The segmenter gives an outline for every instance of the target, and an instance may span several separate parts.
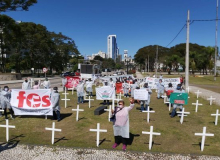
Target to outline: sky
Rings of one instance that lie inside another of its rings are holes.
[[[107,35],[116,35],[120,54],[123,54],[123,50],[128,50],[128,55],[133,57],[140,48],[150,45],[159,45],[165,47],[169,44],[185,24],[187,20],[187,11],[190,10],[190,20],[205,20],[216,19],[216,8],[217,0],[38,0],[38,3],[30,7],[28,11],[12,11],[3,13],[17,20],[24,22],[32,22],[46,26],[49,31],[60,32],[74,40],[78,49],[83,56],[87,55],[91,55],[100,51],[107,52]],[[215,41],[216,21],[196,21],[190,25],[190,43],[195,43],[206,46],[215,46]],[[175,40],[167,47],[175,46],[177,44],[186,42],[186,26]],[[220,41],[219,39],[218,46]]]

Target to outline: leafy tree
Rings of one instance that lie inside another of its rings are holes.
[[[105,59],[98,55],[94,57],[94,61],[95,60],[103,61]]]
[[[0,3],[0,12],[10,11],[23,10],[27,11],[31,5],[35,4],[36,2],[37,4],[37,0],[1,0]]]

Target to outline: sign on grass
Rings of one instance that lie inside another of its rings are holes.
[[[171,93],[170,98],[170,102],[173,103],[178,104],[182,104],[187,105],[188,103],[188,93]]]
[[[134,99],[141,100],[148,100],[148,91],[145,89],[135,89],[134,92]]]
[[[109,86],[104,86],[102,87],[96,88],[96,99],[99,100],[111,100],[115,95],[115,88],[113,88]]]
[[[14,111],[15,115],[53,115],[52,105],[49,96],[50,98],[51,90],[49,89],[45,89],[27,90],[17,89],[13,89],[12,92],[11,97],[11,104]]]

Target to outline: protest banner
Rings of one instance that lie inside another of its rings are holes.
[[[145,89],[147,88],[143,89],[135,89],[134,92],[134,99],[139,100],[148,100],[148,91]]]
[[[180,83],[180,78],[164,78],[162,79],[162,83],[163,83],[165,88],[169,86],[167,85],[170,83],[172,83],[173,88],[176,88],[178,83],[179,85]],[[157,88],[156,84],[159,83],[159,78],[146,77],[146,81],[148,84],[148,85],[151,89],[155,89]]]
[[[11,95],[11,105],[14,111],[15,115],[53,115],[53,111],[52,106],[50,99],[51,90],[49,89],[43,89],[31,90],[13,89]]]
[[[67,82],[65,86],[67,88],[74,88],[78,85],[80,78],[81,77],[76,76],[72,77],[68,76],[65,78],[67,78]]]
[[[113,88],[109,86],[103,86],[105,87],[96,88],[96,99],[99,100],[111,100],[115,95],[115,88]]]
[[[188,103],[188,93],[171,93],[170,98],[170,103],[181,104],[187,105]]]
[[[123,89],[122,84],[124,83],[120,82],[119,83],[115,83],[116,88],[116,92],[117,94],[122,93],[123,93]]]

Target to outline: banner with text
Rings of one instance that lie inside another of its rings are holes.
[[[134,92],[134,99],[139,100],[148,100],[148,91],[145,89],[135,89]]]
[[[187,105],[188,103],[188,93],[171,93],[170,98],[170,103],[181,104]]]
[[[180,78],[163,78],[162,81],[163,83],[165,88],[168,87],[169,82],[170,83],[172,83],[173,88],[176,88],[178,83],[179,85],[180,83]],[[148,84],[148,85],[151,89],[155,89],[157,88],[156,84],[159,83],[159,78],[146,77],[146,81]]]
[[[122,84],[124,83],[121,82],[119,83],[115,83],[116,88],[116,92],[117,94],[122,93],[123,95],[123,89]]]
[[[43,89],[31,90],[13,89],[11,95],[11,105],[13,109],[15,115],[53,115],[53,111],[52,106],[50,99],[51,90],[49,89]]]
[[[77,87],[78,84],[80,80],[80,77],[76,76],[77,77],[71,77],[67,76],[66,79],[67,77],[67,82],[65,86],[67,88],[73,88]]]
[[[96,99],[99,100],[111,100],[115,95],[115,88],[113,88],[109,86],[106,86],[102,87],[96,88]]]

